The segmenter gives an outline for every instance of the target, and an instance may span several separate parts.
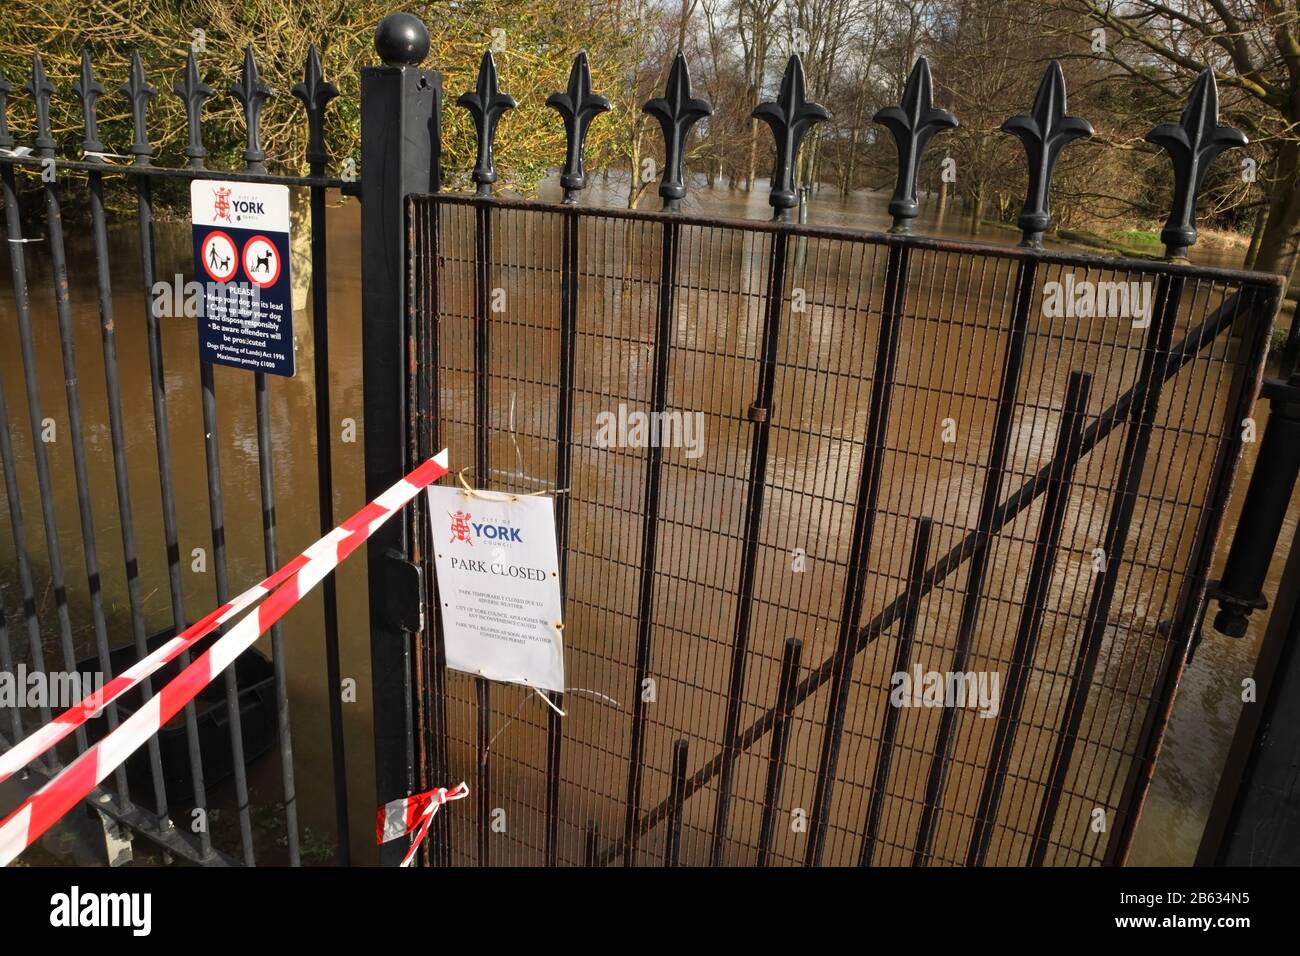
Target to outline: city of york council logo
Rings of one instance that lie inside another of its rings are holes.
[[[214,220],[219,221],[232,222],[230,215],[231,207],[230,198],[232,191],[230,188],[219,188],[213,190],[214,195],[213,214]]]
[[[471,528],[470,524],[471,514],[464,512],[458,511],[448,514],[451,519],[450,526],[452,536],[449,543],[464,543],[472,546],[473,542],[470,533]]]

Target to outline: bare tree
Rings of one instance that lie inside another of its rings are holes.
[[[1057,0],[1065,8],[1083,14],[1087,22],[1076,32],[1092,52],[1115,66],[1118,75],[1165,91],[1173,100],[1182,99],[1197,73],[1210,66],[1227,94],[1224,106],[1231,119],[1262,144],[1266,159],[1260,168],[1265,216],[1258,238],[1254,267],[1292,277],[1300,250],[1300,11],[1295,0],[1180,0],[1172,4],[1151,0]]]

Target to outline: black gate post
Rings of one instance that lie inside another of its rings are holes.
[[[1296,807],[1300,806],[1300,785],[1295,772],[1300,726],[1300,532],[1293,537],[1251,675],[1256,681],[1256,699],[1243,707],[1195,861],[1196,865],[1297,865],[1300,861]],[[1231,637],[1244,637],[1250,613],[1269,606],[1262,592],[1296,488],[1300,456],[1300,320],[1293,320],[1277,377],[1264,381],[1260,396],[1270,401],[1269,417],[1221,580],[1213,588],[1221,608],[1213,621],[1215,629]],[[1263,310],[1255,321],[1264,321],[1272,310]]]
[[[1300,787],[1295,770],[1297,752],[1300,748],[1300,532],[1293,539],[1255,667],[1257,700],[1244,706],[1195,861],[1196,866],[1294,866],[1300,863],[1300,822],[1295,808],[1300,807]]]
[[[375,32],[375,47],[385,65],[361,70],[362,177],[362,296],[366,498],[372,499],[402,477],[411,467],[409,405],[411,324],[408,320],[406,196],[438,190],[439,182],[441,75],[418,67],[429,51],[429,35],[423,23],[411,14],[388,15]],[[376,783],[379,804],[411,794],[416,788],[416,772],[413,669],[413,642],[421,627],[421,588],[418,566],[411,563],[412,521],[404,512],[375,533],[368,546],[368,564]],[[396,865],[407,850],[400,840],[380,847],[381,864]]]

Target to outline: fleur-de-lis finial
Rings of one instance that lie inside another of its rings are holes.
[[[894,221],[891,232],[908,233],[911,229],[911,221],[920,213],[916,193],[919,167],[925,150],[931,138],[941,131],[958,127],[958,120],[950,112],[933,107],[933,86],[928,60],[923,56],[918,58],[907,80],[900,105],[883,108],[874,115],[873,121],[887,127],[895,139],[899,166],[895,189],[889,205],[889,211]]]
[[[13,147],[15,141],[8,127],[7,110],[9,97],[12,91],[12,86],[1,72],[0,75],[0,148],[8,149]]]
[[[133,136],[131,151],[136,165],[148,165],[152,154],[147,135],[147,108],[149,100],[157,95],[157,91],[148,82],[138,48],[132,54],[129,79],[119,87],[119,92],[129,100],[131,105]]]
[[[1022,229],[1022,247],[1041,247],[1043,236],[1050,224],[1049,194],[1053,171],[1062,149],[1075,139],[1089,137],[1093,134],[1093,128],[1087,120],[1066,115],[1067,103],[1064,76],[1058,61],[1051,61],[1038,87],[1032,114],[1019,115],[1008,119],[1001,125],[1002,130],[1018,137],[1026,150],[1029,172],[1027,197],[1017,225]]]
[[[1196,242],[1195,214],[1196,204],[1206,171],[1215,158],[1226,149],[1247,145],[1248,140],[1244,133],[1233,127],[1219,125],[1217,88],[1212,69],[1207,68],[1199,75],[1178,124],[1162,124],[1151,130],[1144,139],[1166,149],[1174,170],[1174,188],[1171,212],[1161,234],[1168,258],[1185,258],[1189,247]]]
[[[203,100],[212,95],[212,90],[200,77],[193,49],[188,52],[183,81],[174,86],[173,92],[185,102],[187,120],[188,142],[184,152],[189,159],[191,168],[202,169],[207,152],[202,143],[201,114]]]
[[[102,156],[98,155],[104,151],[104,147],[98,136],[96,108],[98,99],[104,92],[104,88],[94,77],[88,48],[83,48],[81,56],[81,66],[79,79],[73,87],[73,92],[82,101],[85,130],[85,138],[83,142],[83,150],[91,162],[103,162]]]
[[[55,142],[51,133],[50,111],[51,99],[56,90],[53,84],[48,80],[40,54],[34,54],[32,60],[32,80],[24,86],[24,90],[30,94],[35,102],[37,125],[37,135],[35,142],[39,155],[43,158],[53,157]]]
[[[678,51],[674,59],[664,96],[649,100],[643,107],[643,112],[654,116],[661,126],[665,143],[665,166],[659,189],[666,210],[677,211],[686,192],[683,168],[685,148],[690,129],[699,120],[712,114],[712,107],[706,100],[692,97],[691,83],[687,63],[682,51]]]
[[[582,155],[589,125],[596,116],[611,109],[609,101],[605,96],[592,93],[592,80],[587,56],[584,50],[578,54],[571,69],[566,92],[555,92],[548,97],[546,105],[560,113],[565,125],[567,142],[566,161],[561,177],[565,203],[576,203],[579,191],[586,186]]]
[[[813,124],[830,119],[831,114],[822,105],[806,100],[806,81],[799,54],[793,54],[789,58],[776,101],[761,102],[752,112],[752,116],[765,122],[771,129],[775,140],[776,154],[769,201],[774,209],[774,220],[788,222],[790,209],[797,205],[797,196],[794,189],[794,179],[799,149],[803,138]]]
[[[265,152],[261,147],[260,117],[264,104],[274,93],[262,80],[250,45],[246,47],[239,83],[231,85],[230,92],[243,106],[246,123],[246,147],[244,155],[247,170],[257,172],[264,171]]]
[[[481,60],[474,91],[463,93],[457,100],[458,105],[468,110],[475,125],[477,144],[476,164],[471,177],[477,185],[476,194],[481,197],[491,196],[491,185],[497,178],[494,162],[494,142],[498,121],[503,113],[517,106],[515,98],[499,90],[497,68],[490,49],[485,51]]]
[[[293,86],[290,92],[304,104],[307,113],[309,132],[306,156],[314,175],[323,173],[328,157],[324,136],[324,112],[328,103],[340,94],[333,82],[325,81],[317,48],[313,43],[309,48],[305,64],[303,81]]]

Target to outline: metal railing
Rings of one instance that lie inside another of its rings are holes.
[[[228,92],[241,103],[246,121],[245,165],[239,170],[208,169],[203,138],[202,107],[212,93],[191,51],[173,93],[184,101],[189,128],[183,167],[157,165],[147,125],[149,103],[158,95],[137,52],[126,81],[109,95],[96,77],[87,51],[72,91],[83,103],[84,137],[78,148],[57,142],[51,130],[50,105],[58,92],[38,54],[33,58],[31,80],[22,88],[34,103],[36,123],[31,147],[21,145],[8,124],[7,107],[17,90],[0,76],[0,174],[33,462],[24,462],[15,452],[7,412],[0,394],[0,446],[24,629],[28,635],[26,662],[39,671],[51,669],[42,649],[50,622],[39,606],[33,552],[42,550],[28,537],[17,470],[35,465],[45,549],[37,556],[48,566],[63,668],[75,673],[79,662],[70,607],[73,598],[88,605],[93,624],[96,668],[106,681],[114,673],[114,644],[129,636],[133,649],[126,663],[184,627],[194,607],[187,604],[173,462],[178,451],[168,412],[175,416],[177,396],[167,394],[160,315],[152,308],[157,271],[154,185],[161,180],[219,180],[279,184],[308,191],[310,207],[310,258],[317,457],[315,467],[321,530],[333,528],[325,215],[327,190],[357,187],[328,175],[324,135],[325,108],[338,92],[324,76],[313,46],[293,94],[305,106],[308,176],[269,172],[259,130],[262,107],[273,91],[262,81],[252,49],[246,52],[240,79]],[[113,789],[97,789],[89,804],[175,853],[200,863],[256,861],[256,826],[247,777],[239,676],[234,666],[226,671],[224,703],[214,719],[226,726],[238,833],[233,845],[215,846],[208,811],[213,792],[206,777],[195,705],[185,707],[184,728],[193,809],[170,794],[158,737],[148,743],[150,797],[132,796],[125,767],[115,773]],[[63,205],[70,195],[88,195],[120,553],[129,609],[129,635],[113,633],[106,614],[101,568],[112,559],[97,540],[87,441],[81,410],[88,397],[79,383]],[[41,435],[46,421],[38,339],[32,324],[50,290],[29,288],[28,262],[48,255],[59,337],[86,582],[71,582],[65,574],[56,508],[57,484]],[[135,534],[141,505],[129,479],[127,446],[151,429],[155,447],[171,619],[160,635],[146,614],[141,567],[152,559]],[[221,410],[212,366],[191,355],[198,367],[215,603],[231,597],[223,490]],[[289,865],[300,865],[301,853],[283,638],[279,624],[269,636],[274,677],[273,721],[281,768],[282,802],[273,809]],[[332,578],[324,582],[324,646],[330,690],[329,725],[333,768],[338,862],[349,861],[346,771],[342,731],[336,594]],[[109,223],[103,190],[109,177],[120,177],[133,186],[144,315],[128,313],[116,304],[133,281],[110,262]],[[272,420],[266,375],[253,374],[258,479],[264,558],[268,573],[279,565],[274,451],[276,435],[292,423]],[[129,421],[124,415],[118,357],[118,330],[139,321],[146,330],[153,422]],[[97,125],[97,105],[105,95],[122,96],[131,110],[133,136],[128,165],[110,162]],[[45,235],[24,238],[24,184],[39,183]],[[7,631],[0,625],[0,665],[11,671],[16,658]],[[53,751],[35,773],[54,774],[66,758]],[[17,708],[10,713],[12,736],[22,738],[26,717]],[[117,726],[119,704],[105,708],[108,728]],[[150,696],[162,677],[142,683],[143,700]],[[87,735],[78,730],[75,750],[85,751]]]

